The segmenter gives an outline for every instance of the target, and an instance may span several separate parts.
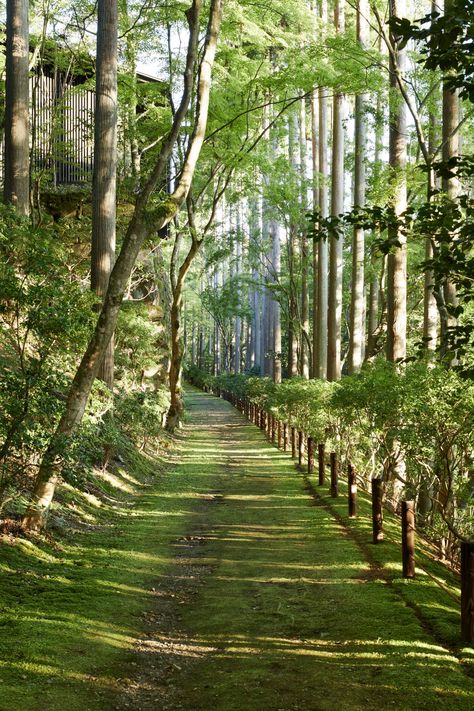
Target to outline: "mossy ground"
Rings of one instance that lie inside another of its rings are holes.
[[[319,491],[319,501],[312,499],[288,456],[264,441],[261,433],[224,402],[190,389],[188,396],[189,417],[177,465],[144,484],[134,483],[135,493],[103,510],[96,530],[68,535],[57,547],[22,542],[1,548],[0,710],[51,711],[62,709],[184,709],[188,711],[382,709],[470,709],[474,707],[474,681],[467,672],[471,650],[458,648],[459,610],[454,599],[421,570],[412,582],[401,579],[397,520],[386,518],[389,539],[381,546],[371,546],[369,502],[361,498],[359,519],[347,521],[344,491],[339,500],[331,500],[326,489]],[[422,563],[456,595],[457,581],[427,557]]]

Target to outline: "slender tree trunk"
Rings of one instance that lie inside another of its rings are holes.
[[[116,0],[99,0],[98,5],[96,84],[96,92],[94,122],[94,164],[92,206],[92,243],[91,266],[91,288],[102,300],[106,292],[110,275],[115,261],[116,223],[116,174],[117,152],[117,49],[118,17]],[[114,339],[112,335],[99,368],[98,376],[112,391],[114,380]]]
[[[398,242],[400,246],[388,255],[387,291],[387,359],[394,363],[406,357],[407,272],[407,250],[405,233],[397,226],[392,226],[388,232],[392,242]],[[392,201],[396,216],[401,216],[407,208],[407,194],[405,170],[406,166],[406,106],[400,94],[395,72],[394,59],[391,54],[390,61],[390,84],[391,88],[389,142],[389,161],[391,173]],[[397,47],[396,37],[391,38],[398,70],[402,75],[405,67],[405,52]],[[390,0],[390,16],[405,17],[404,0]]]
[[[289,226],[287,238],[288,260],[289,285],[288,318],[288,377],[298,376],[298,312],[296,282],[297,270],[296,266],[297,254],[297,226],[292,219]],[[297,128],[296,115],[292,111],[289,116],[288,129],[288,143],[289,161],[296,176],[299,172],[299,165],[297,153]]]
[[[114,331],[127,283],[140,249],[150,232],[149,219],[146,210],[151,194],[164,175],[169,158],[177,140],[181,126],[187,113],[192,91],[194,68],[197,56],[201,0],[195,0],[187,13],[190,29],[183,95],[169,134],[163,141],[158,159],[136,202],[135,210],[127,230],[122,248],[109,279],[109,284],[95,329],[69,390],[64,412],[47,448],[39,469],[32,496],[32,500],[23,520],[23,526],[27,529],[40,529],[44,523],[44,517],[52,501],[61,468],[60,454],[69,438],[81,422],[90,392],[109,341]],[[166,225],[172,220],[188,194],[196,165],[204,139],[208,113],[211,75],[220,25],[222,6],[221,0],[212,0],[205,47],[200,67],[194,131],[191,137],[178,184],[173,194],[158,210],[153,226],[154,231]]]
[[[329,284],[328,307],[328,344],[327,377],[330,381],[339,380],[341,375],[341,329],[342,307],[343,234],[336,236],[331,236],[330,243]],[[344,95],[336,93],[333,100],[333,135],[331,216],[338,217],[344,210]],[[335,9],[335,17],[336,33],[344,32],[344,9],[343,0],[336,0]]]
[[[318,207],[319,159],[319,147],[318,136],[319,128],[318,105],[318,94],[316,89],[311,93],[311,127],[312,149],[312,206],[314,211]],[[312,356],[312,378],[318,378],[318,358],[319,350],[318,327],[318,246],[317,240],[313,240],[312,248],[313,298],[312,327],[313,325]]]
[[[365,249],[365,237],[363,227],[356,226],[353,231],[352,248],[352,281],[350,314],[348,368],[349,375],[358,371],[362,367],[365,336],[365,276],[364,271]],[[367,93],[356,95],[355,104],[355,138],[354,197],[353,201],[355,207],[365,207],[365,172],[367,129],[366,111]],[[369,44],[369,0],[359,0],[357,14],[357,38],[362,48],[366,49]]]
[[[438,316],[436,300],[434,294],[434,275],[432,270],[426,270],[424,274],[423,327],[423,337],[425,348],[434,351],[437,346],[437,336]],[[430,160],[427,189],[427,198],[429,202],[432,198],[433,192],[436,188],[436,178],[435,173],[431,165],[434,155],[437,142],[438,125],[436,112],[431,110],[429,116],[429,124],[428,151]],[[430,237],[425,238],[425,260],[431,260],[433,257],[433,245]],[[432,11],[436,11],[436,3],[432,3]],[[436,91],[436,87],[432,84],[432,91]]]
[[[451,90],[445,82],[443,86],[442,99],[442,114],[443,118],[442,133],[443,146],[441,159],[445,162],[459,155],[459,134],[458,130],[460,117],[460,108],[458,90]],[[449,349],[449,330],[457,325],[457,319],[450,311],[450,307],[457,307],[458,301],[455,284],[451,280],[447,280],[443,287],[444,307],[440,312],[441,320],[440,347],[441,355],[445,356]],[[449,177],[444,177],[442,181],[442,189],[450,200],[456,200],[459,193],[460,186],[458,177],[454,174]],[[453,0],[445,0],[445,11],[452,8]],[[451,356],[449,364],[454,365],[455,359]]]
[[[315,377],[326,380],[327,372],[328,346],[328,294],[329,286],[328,282],[329,268],[329,246],[326,240],[322,240],[318,243],[317,314],[317,335],[318,349],[316,355]],[[328,188],[328,116],[329,112],[328,101],[328,94],[326,89],[319,88],[319,98],[319,197],[318,201],[320,213],[323,218],[327,217],[329,213]],[[320,16],[323,29],[328,23],[328,0],[321,0],[320,7]]]
[[[5,104],[5,126],[4,130],[5,142],[4,165],[4,202],[13,205],[20,214],[28,216],[30,211],[29,196],[29,39],[28,0],[6,0],[6,71]]]
[[[242,237],[241,230],[241,206],[239,202],[236,208],[236,230],[235,261],[236,267],[235,272],[237,280],[238,308],[240,309],[241,304],[240,303],[240,285],[239,283],[241,267],[242,245],[241,241]],[[241,369],[241,328],[242,324],[240,315],[238,314],[235,319],[235,342],[234,365],[234,373],[240,373]]]
[[[303,226],[301,237],[301,328],[302,332],[300,354],[300,373],[304,378],[309,379],[309,304],[308,281],[308,248],[306,232]],[[307,159],[306,140],[306,106],[304,96],[300,102],[299,136],[300,152],[301,198],[301,214],[305,215],[308,209],[307,190],[306,182],[307,176],[307,172],[306,163]]]
[[[385,258],[379,259],[373,249],[370,257],[371,263],[367,331],[367,345],[364,356],[367,360],[378,351],[378,342],[382,328],[382,316],[379,316],[380,304],[385,292],[380,273],[381,268],[385,280]],[[379,184],[381,171],[381,157],[383,146],[385,119],[385,109],[382,95],[378,91],[376,101],[376,108],[374,132],[375,136],[373,178],[375,184]],[[379,33],[378,52],[382,53],[382,35]],[[379,231],[375,230],[372,238],[376,239],[380,237]]]
[[[281,349],[282,345],[281,338],[281,313],[279,301],[273,296],[273,344],[272,348],[273,354],[273,365],[272,372],[274,383],[280,383],[282,378],[281,357]],[[281,268],[281,263],[280,244],[281,240],[280,231],[280,225],[275,219],[270,224],[270,228],[272,240],[272,261],[273,279],[274,283],[279,279]]]
[[[377,273],[377,259],[373,254],[371,257],[371,274],[369,290],[368,323],[368,332],[367,345],[365,357],[367,359],[373,356],[376,352],[378,332],[379,322],[379,296],[380,292],[379,283],[379,276]]]
[[[181,336],[181,324],[182,296],[183,288],[186,276],[193,261],[201,246],[202,242],[193,237],[191,245],[187,255],[178,272],[175,285],[171,307],[171,329],[170,333],[171,351],[169,379],[170,391],[170,405],[166,419],[166,426],[167,430],[173,432],[180,420],[183,412],[182,389],[181,381],[182,377],[183,347]]]
[[[326,379],[327,375],[328,341],[328,296],[329,286],[328,282],[329,266],[329,246],[327,240],[321,240],[318,245],[318,283],[317,336],[318,346],[316,376],[321,379]],[[328,98],[326,89],[319,89],[319,171],[320,175],[319,194],[319,205],[320,213],[323,218],[328,216],[328,157],[327,153],[328,145]],[[326,21],[327,19],[327,2],[323,0],[322,7],[326,7]]]

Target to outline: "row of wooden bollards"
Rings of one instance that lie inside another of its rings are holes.
[[[287,452],[291,446],[292,457],[298,460],[299,467],[303,467],[306,451],[307,469],[308,475],[313,475],[315,470],[315,443],[313,438],[282,421],[246,399],[241,399],[227,391],[213,390],[214,394],[228,401],[238,409],[253,423],[266,433],[268,439],[280,449]],[[474,541],[461,542],[461,634],[463,642],[474,643]],[[404,578],[415,578],[415,505],[414,501],[401,501],[402,550],[402,569]],[[373,478],[371,484],[373,544],[379,544],[384,540],[383,523],[383,501],[384,487],[382,478]],[[348,489],[348,514],[350,518],[357,518],[357,477],[354,465],[349,462],[347,467]],[[339,497],[339,464],[336,452],[330,452],[330,494],[333,499]],[[318,470],[318,484],[323,487],[326,477],[326,455],[324,443],[318,443],[317,448]]]

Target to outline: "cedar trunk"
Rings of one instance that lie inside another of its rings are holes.
[[[4,179],[4,202],[13,205],[19,213],[25,215],[29,215],[29,49],[28,0],[6,0],[6,49],[5,128]]]
[[[96,82],[95,110],[94,121],[94,162],[92,208],[91,288],[102,300],[106,292],[111,271],[115,260],[116,224],[116,175],[117,153],[117,51],[118,17],[116,0],[99,0],[98,7]],[[114,379],[114,339],[112,335],[99,368],[98,376],[112,391]]]

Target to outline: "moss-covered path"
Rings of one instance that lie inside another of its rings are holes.
[[[162,623],[149,625],[149,638],[137,646],[137,688],[124,698],[123,706],[138,704],[140,709],[233,710],[263,711],[367,709],[474,709],[474,682],[456,656],[434,638],[432,628],[420,615],[422,607],[415,609],[397,588],[398,561],[392,566],[368,562],[363,545],[358,544],[325,507],[312,501],[288,456],[264,441],[263,435],[227,403],[194,390],[187,395],[189,417],[178,476],[194,479],[203,503],[193,515],[188,534],[176,543],[176,557],[161,584],[164,598],[159,599],[154,613]],[[432,605],[439,605],[439,615],[451,613],[456,624],[452,598],[446,596],[441,606],[433,589]],[[423,587],[427,580],[409,582]]]
[[[92,525],[84,528],[67,528],[59,539],[3,541],[0,547],[0,711],[16,708],[27,711],[289,711],[402,709],[471,710],[474,706],[473,650],[458,647],[459,613],[457,582],[438,564],[423,560],[433,577],[444,580],[442,588],[421,569],[413,581],[401,580],[397,521],[386,518],[387,539],[381,547],[370,545],[370,503],[361,497],[359,519],[347,521],[344,490],[339,500],[332,500],[323,486],[316,501],[289,457],[265,441],[263,434],[224,401],[190,388],[187,394],[188,421],[178,440],[177,460],[166,471],[145,474],[125,468],[110,478],[110,494],[98,502],[91,493],[69,492]]]

